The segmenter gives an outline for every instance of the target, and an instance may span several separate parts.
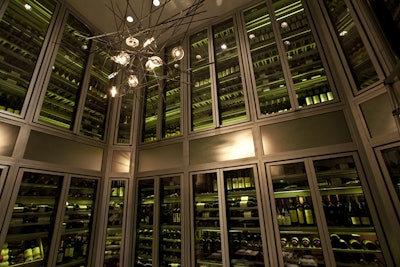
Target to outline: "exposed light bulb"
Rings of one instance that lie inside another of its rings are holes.
[[[117,76],[118,72],[114,72],[108,75],[108,79],[111,79]]]
[[[221,49],[225,50],[226,48],[227,50],[227,46],[224,42],[221,46]]]
[[[132,16],[127,16],[126,19],[129,23],[132,23],[134,20]]]
[[[251,40],[255,38],[256,37],[255,34],[250,34],[249,36],[249,40],[250,38]]]
[[[24,6],[26,10],[31,10],[32,7],[30,6],[32,5],[26,4]]]
[[[130,58],[129,54],[123,51],[124,52],[122,52],[116,56],[112,56],[111,59],[115,62],[121,65],[125,65],[124,66],[128,64],[130,60]]]
[[[148,39],[143,43],[143,46],[144,48],[150,45],[155,39],[156,38],[152,37]]]
[[[171,52],[172,56],[174,59],[175,60],[181,60],[184,56],[184,51],[182,46],[177,46],[179,47],[174,47]]]
[[[139,40],[136,38],[132,36],[130,36],[126,38],[126,44],[129,46],[134,48],[138,46],[139,44]]]
[[[139,83],[137,76],[132,74],[133,75],[129,75],[128,80],[128,85],[131,87],[136,87]]]
[[[112,86],[110,93],[111,91],[111,97],[115,97],[117,93],[117,91],[116,86]]]
[[[283,28],[287,28],[289,26],[287,22],[285,21],[281,23],[281,27]]]
[[[160,1],[158,0],[153,0],[153,5],[156,6],[160,6]]]
[[[163,63],[161,58],[157,56],[152,56],[148,58],[148,60],[145,65],[147,71],[149,71],[153,70],[157,67],[161,66]]]

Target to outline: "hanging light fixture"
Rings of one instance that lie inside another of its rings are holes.
[[[179,9],[173,1],[167,1],[153,0],[148,13],[144,12],[139,13],[135,13],[135,10],[142,10],[136,6],[140,6],[146,1],[138,0],[126,1],[126,6],[123,7],[110,1],[113,14],[116,19],[116,31],[85,38],[92,39],[96,39],[108,45],[111,56],[110,57],[116,64],[115,70],[108,75],[108,79],[113,80],[114,85],[110,92],[112,97],[123,94],[118,93],[118,88],[124,88],[125,84],[131,88],[136,88],[140,86],[142,80],[146,81],[145,76],[150,75],[159,79],[168,79],[168,71],[164,71],[162,76],[158,76],[160,73],[153,70],[160,67],[167,68],[180,68],[180,63],[178,62],[184,58],[185,54],[183,46],[179,45],[175,47],[171,50],[171,58],[174,64],[167,64],[163,61],[165,44],[169,40],[180,32],[187,33],[191,23],[195,22],[194,17],[203,12],[202,8],[204,4],[205,0],[192,0],[192,4],[182,3],[185,8]],[[137,74],[143,75],[144,79],[139,80]],[[131,3],[136,1],[141,3]]]

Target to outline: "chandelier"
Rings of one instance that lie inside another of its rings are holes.
[[[148,1],[138,0],[131,1],[127,0],[123,7],[115,5],[115,1],[111,0],[108,8],[112,11],[116,25],[116,31],[88,37],[85,38],[96,40],[106,45],[111,58],[115,65],[114,71],[107,76],[113,85],[110,92],[112,97],[124,95],[127,91],[131,91],[136,88],[145,86],[149,75],[158,79],[168,79],[167,75],[161,75],[157,74],[156,69],[161,67],[166,68],[172,66],[175,68],[180,68],[179,62],[184,58],[185,52],[181,43],[172,48],[170,58],[176,63],[171,65],[166,63],[164,53],[166,44],[172,41],[176,43],[175,36],[182,36],[179,40],[184,40],[188,30],[193,22],[200,22],[201,19],[194,19],[200,14],[206,12],[202,8],[205,0],[192,0],[192,3],[181,8],[177,8],[177,4],[181,5],[185,5],[184,1],[170,0],[152,0]],[[163,73],[170,73],[166,71]]]

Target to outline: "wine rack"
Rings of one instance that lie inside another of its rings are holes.
[[[208,50],[209,43],[208,39],[209,34],[207,30],[204,30],[195,34],[190,37],[191,95],[191,130],[195,131],[213,128],[214,124],[223,125],[234,123],[247,120],[247,117],[241,70],[235,29],[232,17],[231,18],[221,23],[217,24],[212,27],[213,44],[214,46],[213,55],[209,55]],[[211,78],[211,71],[215,72],[216,89],[214,87]],[[214,123],[213,114],[217,114],[218,120]],[[213,56],[215,62],[210,65],[210,57]],[[213,107],[213,102],[218,103],[216,111]]]
[[[297,2],[289,7],[283,6],[279,6],[279,1],[275,5],[275,11],[276,21],[272,21],[265,2],[244,11],[245,27],[251,54],[252,64],[259,104],[260,111],[262,115],[270,115],[276,113],[288,111],[294,107],[289,98],[289,91],[293,90],[298,102],[297,104],[300,108],[303,107],[326,102],[334,100],[328,81],[323,64],[318,52],[316,43],[313,37],[301,2]],[[290,68],[293,88],[288,88],[288,84],[292,84],[284,78],[282,68],[282,61],[287,61]],[[282,40],[282,44],[277,43],[275,34],[272,27],[272,23],[278,23]],[[279,55],[279,49],[285,50],[285,57],[281,58]]]
[[[181,210],[181,196],[180,175],[175,177],[164,177],[160,179],[161,186],[160,213],[162,217],[160,220],[160,246],[160,266],[181,266]]]
[[[21,112],[35,66],[37,62],[53,12],[55,8],[55,1],[22,1],[18,0],[16,1],[10,1],[0,22],[0,111],[4,111],[18,115]],[[29,4],[31,9],[24,8],[24,4]]]
[[[270,172],[273,184],[276,209],[276,217],[279,228],[280,240],[283,261],[288,264],[297,264],[304,265],[304,261],[311,266],[317,266],[327,264],[327,257],[322,244],[328,244],[330,249],[333,253],[337,266],[343,266],[384,265],[384,260],[365,198],[353,157],[348,155],[343,157],[326,159],[313,161],[314,171],[317,178],[318,192],[317,196],[313,198],[314,191],[309,188],[309,178],[303,162],[291,163],[270,166]],[[314,208],[317,204],[324,215],[321,225],[317,222]],[[330,236],[321,235],[321,229],[327,227]],[[312,199],[321,199],[321,203],[313,203]]]
[[[122,239],[124,235],[123,224],[125,205],[124,196],[126,195],[125,190],[125,181],[121,180],[113,180],[111,183],[111,191],[109,201],[108,217],[107,222],[106,238],[104,256],[104,262],[103,267],[115,267],[119,266],[120,262],[120,256],[122,248]]]
[[[96,196],[98,180],[92,179],[72,177],[70,184],[67,198],[61,232],[61,240],[58,249],[56,264],[56,266],[78,266],[87,265],[91,235]]]
[[[138,195],[139,199],[138,201],[137,216],[136,236],[135,257],[135,265],[140,266],[148,266],[152,265],[153,260],[152,255],[153,246],[154,214],[154,189],[154,179],[149,179],[147,180],[140,180],[139,183]]]
[[[78,107],[79,97],[83,79],[84,71],[86,67],[86,63],[90,52],[90,41],[80,36],[90,36],[90,31],[78,20],[73,16],[69,14],[52,69],[49,82],[47,86],[46,94],[40,112],[39,121],[70,130],[72,129],[75,118],[75,114]]]
[[[143,134],[142,138],[143,142],[148,142],[157,140],[157,123],[158,117],[159,93],[159,89],[158,78],[152,75],[147,75],[146,78],[145,102],[145,111],[143,123]],[[160,67],[154,70],[160,73]]]
[[[193,175],[194,193],[194,216],[195,238],[194,243],[195,262],[196,266],[221,266],[225,264],[223,259],[227,256],[228,251],[221,251],[221,238],[226,235],[221,234],[226,232],[229,246],[229,258],[231,266],[265,266],[264,259],[262,236],[260,228],[260,219],[253,170],[252,168],[223,171],[224,189],[227,198],[223,202],[220,198],[220,187],[217,172],[204,173]],[[221,215],[226,208],[227,222],[227,229],[221,227],[220,220]]]
[[[108,78],[108,74],[112,73],[113,67],[113,62],[110,56],[107,52],[107,48],[103,44],[95,43],[95,47],[92,66],[91,65],[88,87],[85,100],[81,124],[81,133],[92,138],[102,140],[104,137],[106,118],[109,102],[107,90],[108,91],[110,82]]]
[[[14,266],[34,263],[39,265],[42,264],[49,254],[49,245],[53,232],[56,213],[60,195],[60,188],[62,188],[63,177],[57,175],[29,172],[24,172],[16,201],[14,205],[13,212],[6,239],[2,249],[2,260],[0,263],[4,266]]]
[[[131,141],[131,137],[133,113],[133,97],[130,95],[125,95],[120,98],[120,105],[119,120],[118,124],[117,143],[129,144]]]
[[[361,90],[378,81],[379,78],[372,61],[364,44],[359,31],[356,26],[356,22],[352,19],[351,12],[348,12],[349,7],[343,2],[335,0],[323,0],[324,3],[329,16],[336,31],[337,36],[342,48],[352,73],[354,80],[357,85],[357,89]]]

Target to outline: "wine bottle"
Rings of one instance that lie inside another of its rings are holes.
[[[360,214],[360,208],[359,203],[353,200],[350,200],[348,206],[348,210],[350,217],[351,225],[356,226],[357,226],[361,225]]]
[[[304,202],[304,198],[302,197],[298,197],[297,203],[296,206],[297,216],[298,218],[298,222],[300,225],[304,225],[305,223],[304,208],[303,204]]]
[[[347,220],[348,216],[347,215],[346,208],[341,200],[339,195],[336,195],[336,225],[347,225]]]
[[[289,201],[289,208],[288,206],[291,221],[293,224],[297,224],[299,222],[297,212],[296,207],[293,200],[291,198]]]
[[[314,220],[313,211],[311,204],[307,201],[307,196],[305,199],[304,206],[303,204],[304,210],[305,220],[307,225],[312,225],[314,224]]]
[[[370,216],[366,201],[362,198],[360,202],[359,201],[360,211],[360,220],[362,225],[367,226],[371,225]]]
[[[56,262],[58,263],[62,263],[64,259],[64,252],[65,254],[64,247],[64,241],[62,240],[61,239],[59,248],[58,250]]]

